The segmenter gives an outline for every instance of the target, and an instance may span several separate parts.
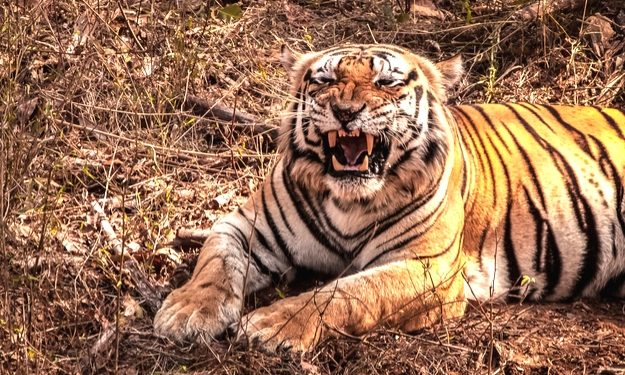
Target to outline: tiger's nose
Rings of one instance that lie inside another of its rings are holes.
[[[331,109],[334,116],[344,127],[351,122],[357,117],[359,113],[363,111],[365,107],[365,103],[359,109],[355,109],[351,107],[343,108],[334,104],[331,104]]]

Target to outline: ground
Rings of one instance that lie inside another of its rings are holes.
[[[176,344],[154,335],[151,324],[155,308],[171,286],[185,279],[198,247],[172,244],[178,228],[209,228],[216,219],[243,202],[277,158],[270,129],[278,124],[287,89],[287,78],[277,59],[282,43],[302,52],[347,42],[397,43],[437,60],[461,53],[466,62],[467,76],[451,96],[451,103],[520,101],[625,107],[625,3],[553,0],[562,8],[529,13],[532,1],[443,1],[377,0],[303,0],[223,2],[191,0],[165,1],[119,0],[5,0],[0,2],[0,116],[0,373],[36,374],[73,373],[151,373],[382,374],[414,373],[451,374],[503,373],[508,374],[625,374],[625,302],[581,300],[570,304],[488,304],[470,307],[466,317],[410,335],[384,328],[363,337],[342,337],[323,342],[316,351],[303,355],[284,352],[270,355],[226,340],[209,344]],[[194,98],[235,111],[256,126],[212,119]],[[249,299],[248,309],[294,291],[279,285]]]

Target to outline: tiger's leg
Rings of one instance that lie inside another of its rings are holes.
[[[239,338],[247,337],[252,343],[259,341],[270,351],[283,346],[299,351],[310,349],[323,338],[340,333],[359,335],[381,325],[397,327],[407,331],[413,331],[419,328],[432,325],[444,318],[461,316],[465,310],[464,281],[458,259],[451,265],[444,259],[408,260],[394,262],[339,279],[322,288],[278,301],[272,305],[255,310],[243,318]]]
[[[244,233],[253,231],[252,227],[235,214],[231,214],[221,224],[217,224],[205,242],[191,279],[181,287],[171,292],[154,318],[155,333],[178,340],[191,339],[209,341],[222,334],[232,322],[238,321],[243,303],[244,295],[269,285],[272,277],[261,271],[251,256],[251,249],[246,246],[249,242]],[[239,229],[232,225],[233,220],[238,222]]]

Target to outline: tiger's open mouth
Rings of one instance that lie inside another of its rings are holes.
[[[386,158],[387,153],[383,144],[377,137],[371,134],[356,129],[349,132],[342,130],[334,130],[326,133],[327,148],[326,153],[330,162],[328,168],[330,174],[336,176],[345,176],[350,175],[364,177],[373,177],[374,174],[381,174],[383,164]]]

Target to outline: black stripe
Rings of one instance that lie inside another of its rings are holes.
[[[614,202],[616,211],[616,216],[622,231],[625,235],[625,218],[619,212],[620,206],[624,198],[623,196],[625,189],[618,170],[611,158],[606,148],[601,141],[590,134],[590,138],[594,141],[596,146],[599,150],[599,159],[598,157],[599,164],[603,172],[610,180],[614,182],[614,188],[616,193]]]
[[[425,151],[423,156],[423,160],[426,165],[432,164],[435,160],[439,160],[443,154],[445,156],[445,151],[438,142],[429,140],[425,146]]]
[[[275,272],[269,269],[254,252],[255,248],[250,248],[248,240],[244,233],[239,228],[228,222],[222,222],[221,224],[227,225],[228,227],[232,228],[234,232],[226,232],[214,231],[213,233],[228,237],[238,243],[242,250],[241,254],[247,256],[250,252],[254,261],[252,264],[259,270],[259,272],[270,276],[275,283],[279,282],[281,278],[281,274],[279,272]],[[200,266],[200,268],[195,270],[195,274],[201,273],[206,266],[213,259],[221,256],[215,255],[214,257],[210,258]],[[227,257],[222,259],[224,262],[229,258]],[[265,248],[269,250],[269,247],[265,246]],[[259,233],[255,230],[258,235]]]
[[[326,237],[324,232],[317,224],[309,212],[310,208],[306,209],[307,203],[300,199],[295,191],[296,188],[290,179],[288,174],[289,166],[283,168],[283,180],[285,184],[285,189],[288,193],[301,221],[305,223],[307,228],[314,238],[331,252],[342,257],[345,255],[345,251],[341,248],[339,248]]]
[[[492,164],[489,158],[484,142],[476,125],[471,116],[462,109],[460,108],[456,108],[465,119],[462,125],[465,125],[465,129],[472,128],[474,134],[468,134],[476,150],[474,156],[477,159],[482,171],[487,173],[478,173],[478,177],[482,179],[489,175],[494,185],[495,178],[492,168]],[[476,106],[471,107],[478,111],[485,121],[490,121],[490,119],[480,107]],[[469,207],[468,214],[472,213],[473,207]]]
[[[512,194],[511,180],[508,168],[506,163],[506,159],[502,155],[498,147],[494,143],[491,137],[488,132],[484,131],[483,133],[485,137],[489,144],[495,152],[504,173],[505,179],[506,190],[505,190],[508,194]],[[490,127],[497,138],[504,146],[508,151],[510,151],[498,132],[495,129],[497,128],[491,118],[484,112],[479,113],[485,118],[486,122]],[[494,206],[497,206],[498,197],[497,190],[497,180],[493,178],[493,202]],[[489,163],[490,168],[493,172],[496,168],[493,168],[492,160],[490,157],[486,159]],[[507,194],[501,201],[506,201],[509,199]]]
[[[457,129],[459,130],[460,137],[470,157],[465,157],[466,162],[472,162],[471,170],[476,171],[478,167],[474,166],[476,162],[483,166],[483,162],[480,157],[480,153],[477,148],[476,142],[471,133],[466,126],[460,126],[460,124],[465,125],[472,125],[468,116],[464,111],[464,110],[458,107],[450,107],[457,119]],[[465,216],[470,216],[473,211],[476,200],[474,195],[470,203],[465,200]],[[479,178],[483,175],[480,174],[474,178]],[[459,119],[460,123],[458,123]],[[468,198],[468,196],[464,198]]]
[[[410,203],[405,206],[398,208],[398,210],[393,213],[386,216],[383,221],[378,223],[378,229],[374,238],[374,239],[383,234],[392,226],[412,213],[431,199],[435,194],[440,186],[442,175],[442,173],[425,193]]]
[[[262,273],[270,276],[274,282],[278,282],[281,278],[281,273],[273,271],[269,268],[255,252],[256,248],[253,247],[244,253],[250,253],[254,261],[254,262]],[[255,229],[255,237],[258,241],[261,246],[265,248],[269,253],[272,249],[269,244],[269,243],[262,233]]]
[[[319,147],[321,144],[321,135],[318,129],[315,126],[314,130],[315,134],[320,138],[317,140],[312,140],[310,136],[310,125],[311,121],[310,118],[306,117],[307,118],[302,118],[302,132],[304,135],[304,140],[307,145],[313,147]]]
[[[569,296],[572,298],[578,297],[593,280],[597,273],[599,258],[599,249],[592,248],[598,244],[598,236],[595,219],[590,205],[582,193],[578,181],[572,168],[566,161],[562,154],[545,141],[514,108],[506,104],[524,127],[550,154],[556,167],[559,171],[565,182],[580,231],[586,234],[586,247],[584,255],[583,263],[579,277]]]
[[[559,250],[550,224],[542,215],[539,209],[531,199],[528,191],[524,188],[528,204],[529,212],[533,217],[535,224],[536,247],[533,261],[534,263],[533,268],[538,273],[543,273],[546,277],[546,284],[543,292],[542,297],[546,297],[552,295],[560,280],[562,268]],[[544,268],[542,265],[544,262]]]
[[[286,218],[280,198],[279,198],[275,187],[277,183],[275,179],[275,174],[276,168],[274,167],[271,172],[270,178],[268,182],[271,188],[275,203],[278,208],[282,221],[288,230],[290,234],[294,234],[293,230],[289,222]]]
[[[385,245],[390,246],[383,250],[383,253],[388,253],[399,249],[404,247],[405,245],[429,232],[431,228],[437,224],[438,220],[442,214],[444,210],[440,210],[443,202],[439,202],[439,204],[431,213],[420,220],[414,223],[410,226],[406,228],[398,234],[392,238],[386,241]],[[424,228],[420,228],[420,230],[408,237],[401,240],[399,240],[408,233],[413,231],[420,227],[423,223],[430,219],[432,216],[436,216],[431,222],[431,224]],[[396,241],[398,242],[391,246],[391,243]]]
[[[507,210],[504,227],[504,239],[503,243],[504,247],[504,252],[507,263],[508,280],[511,287],[511,292],[513,291],[520,281],[520,270],[516,255],[514,243],[512,237],[512,202],[510,201],[507,206]],[[512,293],[508,294],[508,299],[515,297]]]
[[[546,206],[545,198],[543,194],[543,190],[532,161],[531,161],[527,152],[521,145],[520,141],[515,136],[513,132],[508,126],[504,126],[508,132],[511,138],[514,142],[522,157],[535,185],[536,191],[540,199],[541,205],[544,209]],[[544,147],[546,142],[539,136],[528,122],[512,107],[510,105],[504,104],[516,117],[528,133],[532,135],[534,139],[536,139],[538,143]]]
[[[485,145],[485,141],[480,135],[480,130],[465,112],[461,108],[456,108],[466,119],[466,124],[472,128],[483,152],[479,153],[479,150],[477,156],[482,168],[486,169],[486,165],[481,158],[482,154],[486,156],[486,160],[492,181],[493,197],[493,206],[496,207],[498,202],[497,185],[497,181],[495,178],[493,164],[491,159],[488,155]],[[482,131],[490,145],[495,151],[503,170],[505,176],[506,192],[511,193],[511,179],[505,161],[498,148],[494,145],[493,141],[486,131]],[[478,106],[472,106],[481,116],[492,130],[498,139],[508,151],[509,150],[507,146],[496,129],[495,124],[482,107]],[[480,269],[482,269],[482,259],[485,248],[485,241],[489,228],[487,227],[482,233],[480,238],[479,257]],[[472,135],[467,133],[475,147],[476,143]],[[469,215],[472,211],[475,203],[475,199],[468,211]],[[502,201],[509,200],[505,196]]]
[[[625,139],[625,135],[624,135],[622,130],[613,118],[609,115],[602,110],[604,109],[597,108],[595,107],[599,113],[603,118],[610,126],[619,136],[620,138]],[[620,112],[623,114],[623,112],[619,111]]]
[[[545,272],[547,279],[547,283],[542,296],[549,296],[553,294],[560,280],[562,269],[561,254],[554,236],[554,233],[550,225],[547,228],[547,238],[545,260]]]
[[[404,81],[404,84],[407,85],[418,78],[418,74],[417,74],[416,70],[411,70],[413,71],[410,71],[407,77]]]
[[[455,234],[451,242],[444,250],[440,252],[435,254],[423,255],[415,256],[410,259],[417,260],[422,260],[431,259],[442,256],[448,252],[453,248],[462,232],[462,228],[456,228],[458,229]],[[377,261],[382,257],[395,250],[392,250],[386,250],[378,254],[365,265],[362,269],[367,269],[371,265]],[[402,247],[413,239],[408,239],[400,246],[395,248]],[[417,235],[415,238],[419,236]]]
[[[298,189],[308,208],[312,215],[316,220],[317,223],[321,225],[321,229],[326,234],[326,238],[336,246],[340,247],[341,251],[336,253],[344,258],[345,258],[347,250],[340,245],[337,245],[337,241],[335,237],[339,237],[345,240],[353,240],[357,238],[361,238],[361,241],[365,240],[364,235],[373,228],[373,223],[357,232],[350,234],[343,233],[340,229],[336,227],[323,208],[323,202],[327,197],[321,200],[321,202],[313,197],[311,197],[309,191],[305,189]]]
[[[556,133],[556,132],[551,126],[550,122],[546,120],[545,119],[538,111],[544,111],[545,107],[541,106],[534,105],[530,106],[529,103],[519,103],[516,105],[518,105],[524,108],[531,113],[542,122],[542,124],[548,128],[551,132]]]
[[[259,256],[253,251],[251,251],[251,255],[253,259],[254,263],[258,268],[262,274],[268,275],[271,277],[272,281],[274,284],[278,284],[282,279],[282,274],[280,273],[275,272],[269,269],[269,267],[263,263]]]
[[[249,245],[247,240],[241,237],[242,232],[238,231],[237,235],[234,234],[229,232],[214,231],[213,233],[219,234],[223,236],[227,237],[235,241],[241,248],[245,252],[249,250]]]
[[[411,159],[415,151],[419,151],[423,149],[424,145],[421,143],[412,148],[406,149],[397,161],[392,165],[388,167],[388,174],[398,176],[398,169],[405,163]],[[439,151],[435,156],[443,155],[447,156],[449,149],[449,145],[446,144],[443,139],[433,139],[426,137],[427,141],[431,143],[437,143],[437,151]],[[435,124],[430,123],[431,127],[429,133],[431,133],[431,130],[436,129]],[[432,112],[430,106],[429,111],[428,118],[431,118]],[[425,161],[423,158],[421,160]]]
[[[533,219],[535,226],[535,250],[533,262],[533,268],[535,272],[540,273],[543,271],[543,254],[545,250],[545,245],[548,228],[548,226],[540,211],[531,199],[528,191],[526,187],[523,188],[528,206],[528,210]],[[529,228],[525,228],[526,232]]]
[[[381,51],[375,51],[372,55],[383,60],[387,62],[389,65],[390,67],[390,60],[387,58],[393,54],[387,52]]]
[[[584,290],[593,280],[597,274],[599,259],[599,249],[594,246],[599,246],[599,239],[595,219],[590,205],[581,192],[578,182],[571,167],[557,150],[553,149],[551,152],[554,159],[557,159],[556,166],[560,169],[560,164],[565,170],[560,172],[567,178],[564,179],[572,199],[573,207],[580,230],[586,234],[586,247],[582,266],[580,276],[571,293],[572,298],[579,297]]]
[[[420,207],[426,202],[429,201],[439,188],[441,176],[439,176],[439,179],[433,184],[430,187],[424,194],[405,206],[401,207],[393,213],[385,216],[384,221],[378,222],[375,228],[376,230],[372,237],[370,236],[364,239],[371,242],[375,239],[379,238],[379,236],[384,235],[388,229],[403,219],[407,217]],[[353,258],[357,257],[364,246],[356,249],[352,254]]]
[[[293,264],[293,258],[290,249],[287,244],[284,240],[280,233],[279,229],[274,220],[269,208],[266,197],[266,189],[262,189],[261,196],[262,203],[264,215],[270,228],[276,243],[278,247],[283,254],[291,265]],[[260,233],[259,229],[256,231]]]
[[[312,74],[312,70],[310,69],[308,69],[303,77],[303,81],[310,81],[310,79]]]
[[[328,197],[324,197],[321,201],[310,196],[308,190],[304,189],[297,189],[300,193],[317,223],[321,225],[321,230],[323,230],[328,240],[341,248],[341,251],[337,254],[347,260],[347,250],[341,245],[337,245],[337,237],[343,240],[352,242],[357,239],[359,239],[359,243],[353,243],[352,249],[363,248],[363,243],[368,239],[367,233],[373,229],[375,223],[373,223],[354,233],[350,234],[344,233],[337,227],[336,227],[323,208],[324,201]],[[339,202],[334,201],[338,208],[340,207]],[[368,199],[366,202],[362,202],[363,205],[369,204]]]
[[[485,163],[483,165],[487,170],[491,180],[491,185],[493,188],[493,207],[497,206],[498,197],[497,193],[496,184],[497,180],[495,174],[495,168],[489,152],[486,146],[487,144],[485,137],[488,141],[488,145],[495,150],[500,159],[502,159],[498,151],[490,139],[485,131],[481,132],[473,122],[471,122],[475,132],[475,134],[483,150],[482,155],[485,159]],[[490,126],[494,128],[494,125],[490,117],[481,107],[477,106],[471,106],[478,111],[483,118]],[[506,170],[507,184],[508,189],[510,189],[509,177]],[[504,168],[503,161],[500,161]],[[482,133],[484,137],[481,136]]]
[[[338,237],[343,240],[352,241],[358,238],[362,239],[371,229],[373,229],[374,224],[371,224],[360,230],[351,234],[344,233],[337,227],[336,227],[323,208],[323,200],[318,206],[314,203],[318,201],[311,196],[306,190],[300,190],[303,197],[313,214],[313,216],[319,220],[321,225],[326,232],[331,232],[333,237]],[[332,202],[340,209],[348,215],[350,214],[350,210],[351,204],[347,207],[343,207],[343,202],[333,197]],[[366,198],[362,198],[354,203],[364,206],[370,204],[370,200]],[[332,239],[336,242],[336,238]]]
[[[563,119],[559,113],[553,106],[544,105],[540,107],[545,109],[568,131],[570,135],[578,146],[587,154],[592,156],[588,142],[585,135],[577,129]],[[538,116],[538,118],[545,123],[546,123],[542,118]]]
[[[618,251],[619,253],[618,247],[616,241],[617,241],[616,234],[615,226],[616,225],[612,224],[610,233],[611,233],[610,239],[611,237],[612,239],[612,255],[614,259],[614,260],[618,259]],[[618,214],[617,212],[617,216],[619,216]]]
[[[297,108],[300,104],[303,96],[302,88],[300,87],[296,94],[296,101],[292,104],[291,112],[294,112],[295,114],[291,119],[289,124],[290,136],[289,148],[293,154],[297,157],[307,158],[313,161],[317,161],[321,163],[319,156],[315,154],[308,149],[301,150],[297,145],[296,133],[298,117],[297,115],[298,111]],[[306,134],[302,128],[302,131],[306,141]]]
[[[419,85],[414,87],[415,100],[416,100],[415,106],[419,106],[418,105],[424,94],[424,88],[421,86]],[[418,110],[418,107],[417,108]]]
[[[616,294],[621,290],[625,284],[625,271],[622,271],[621,273],[611,278],[600,291],[600,296],[608,298],[609,297],[621,297],[623,296]]]

